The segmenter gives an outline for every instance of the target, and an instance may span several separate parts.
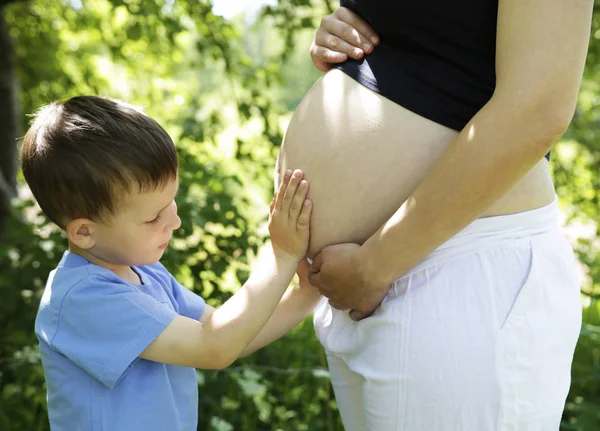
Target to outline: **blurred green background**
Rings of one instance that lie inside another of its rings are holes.
[[[66,240],[36,209],[16,165],[16,139],[26,131],[29,114],[50,101],[83,94],[117,97],[142,106],[168,130],[177,145],[181,161],[179,209],[183,224],[163,261],[182,283],[203,296],[216,307],[244,283],[259,246],[264,243],[267,210],[272,191],[272,174],[276,153],[291,114],[307,90],[322,75],[312,64],[307,50],[320,18],[338,6],[333,0],[216,1],[214,7],[209,1],[137,0],[20,0],[0,2],[0,278],[0,431],[49,430],[45,404],[45,387],[32,325],[45,280],[66,247]],[[597,226],[600,219],[600,108],[600,5],[597,1],[587,65],[574,121],[557,147],[551,161],[566,229],[581,262],[584,323],[574,362],[572,385],[563,419],[563,430],[600,431],[600,250]],[[222,371],[200,371],[200,430],[342,430],[323,356],[308,319],[287,337]]]

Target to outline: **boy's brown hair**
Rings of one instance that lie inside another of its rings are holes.
[[[177,176],[178,160],[174,144],[168,134],[158,123],[138,109],[122,101],[92,96],[78,96],[61,103],[56,102],[39,109],[34,121],[24,138],[21,150],[21,159],[24,176],[35,198],[46,215],[63,229],[69,221],[79,218],[88,218],[95,221],[105,221],[117,212],[121,199],[137,186],[139,192],[151,191],[162,187]]]

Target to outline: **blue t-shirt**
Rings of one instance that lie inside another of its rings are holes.
[[[50,274],[35,321],[35,331],[39,341],[47,388],[47,398],[50,423],[52,431],[195,431],[197,427],[198,395],[197,378],[194,368],[163,364],[138,358],[139,354],[159,335],[177,314],[199,320],[204,310],[204,300],[179,284],[161,263],[133,268],[142,280],[143,285],[134,285],[119,277],[109,270],[91,263],[79,255],[66,252],[57,268]]]

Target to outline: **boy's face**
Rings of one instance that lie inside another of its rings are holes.
[[[178,187],[178,180],[176,179],[167,184],[163,189],[145,193],[132,193],[123,199],[123,204],[118,212],[108,224],[100,223],[91,223],[88,233],[88,239],[92,247],[82,247],[76,243],[84,252],[84,256],[94,263],[107,267],[120,266],[124,267],[145,265],[157,262],[162,256],[172,236],[172,232],[180,227],[181,221],[177,214],[177,207],[174,200]]]

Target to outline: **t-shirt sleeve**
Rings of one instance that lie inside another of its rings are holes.
[[[112,388],[131,364],[148,345],[160,334],[176,315],[175,311],[166,304],[159,301],[127,284],[106,279],[101,276],[94,276],[72,287],[65,296],[60,307],[56,332],[51,340],[50,345],[93,376],[106,386]]]
[[[171,280],[174,297],[179,306],[179,314],[192,319],[197,320],[202,316],[205,306],[205,302],[203,298],[188,289],[177,282],[175,278],[171,275]]]

